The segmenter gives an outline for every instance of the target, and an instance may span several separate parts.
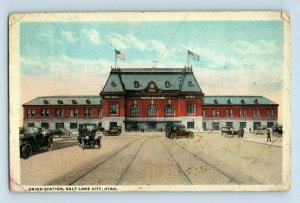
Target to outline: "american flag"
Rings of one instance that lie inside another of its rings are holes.
[[[115,49],[115,57],[117,58],[121,58],[119,59],[125,60],[125,54],[121,53],[121,52]]]
[[[191,56],[192,59],[197,61],[201,60],[200,59],[199,55],[193,53],[192,51],[188,50],[188,56]]]

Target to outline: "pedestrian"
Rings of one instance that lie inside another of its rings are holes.
[[[271,134],[269,129],[267,129],[267,142],[271,142]]]
[[[244,128],[241,128],[241,138],[243,138],[244,134]]]
[[[238,133],[238,138],[241,138],[242,136],[242,130],[243,129],[239,128]]]
[[[251,128],[250,126],[249,131],[251,134]]]

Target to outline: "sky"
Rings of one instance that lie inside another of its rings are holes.
[[[262,95],[282,105],[283,77],[283,21],[158,21],[149,21],[137,22],[52,22],[42,23],[24,22],[20,24],[21,88],[22,93],[21,100],[22,104],[38,96],[65,95],[98,95],[103,87],[109,74],[110,68],[115,66],[115,60],[114,49],[118,50],[126,55],[126,60],[117,60],[117,66],[123,68],[183,68],[187,63],[187,49],[200,56],[200,61],[190,60],[194,73],[203,92],[207,95]]]

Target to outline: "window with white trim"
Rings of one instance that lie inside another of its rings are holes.
[[[173,106],[169,104],[169,106],[168,104],[165,108],[165,115],[174,115],[174,107]]]
[[[190,115],[195,115],[195,103],[188,103],[187,106],[187,114]]]
[[[157,114],[157,110],[155,106],[154,105],[150,105],[148,108],[148,116],[155,116]]]
[[[131,116],[138,116],[139,114],[139,107],[137,105],[133,105],[131,108],[130,113],[131,111]]]

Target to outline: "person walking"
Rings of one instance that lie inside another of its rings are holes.
[[[267,142],[271,142],[271,134],[269,129],[267,129]]]
[[[250,126],[249,131],[251,134],[251,128]]]
[[[241,128],[241,138],[243,138],[244,134],[244,128]]]

